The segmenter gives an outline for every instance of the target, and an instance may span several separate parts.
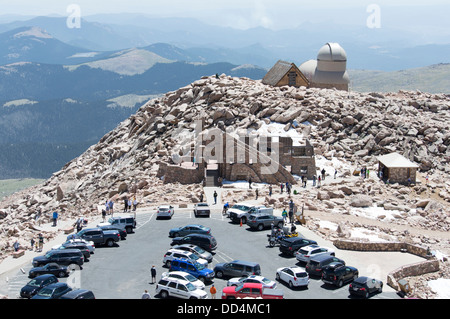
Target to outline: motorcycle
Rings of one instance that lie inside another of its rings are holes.
[[[270,248],[271,247],[275,247],[275,246],[280,244],[281,242],[285,237],[282,231],[281,230],[277,230],[267,235]]]

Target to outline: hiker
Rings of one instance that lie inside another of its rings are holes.
[[[128,199],[126,196],[124,199],[124,212],[127,212],[128,210]]]
[[[256,201],[258,198],[258,189],[256,189],[255,191],[256,197]]]
[[[271,197],[272,193],[272,185],[269,185],[269,197]]]
[[[326,172],[324,168],[323,168],[321,172],[322,176],[322,180],[325,180],[325,176]]]
[[[114,203],[111,199],[108,203],[110,213],[111,213],[112,216],[114,212],[113,210],[114,204]]]
[[[32,236],[30,243],[31,246],[30,249],[32,252],[35,246],[35,241],[33,237]]]
[[[282,216],[284,220],[284,223],[287,223],[287,216],[288,214],[285,208],[282,212]]]
[[[43,248],[44,238],[42,234],[43,233],[39,233],[39,250],[37,251],[42,252]]]
[[[316,186],[316,179],[317,179],[316,175],[313,175],[313,186]]]
[[[249,189],[252,189],[251,183],[252,185],[252,180],[250,177],[248,182],[249,184]]]
[[[283,183],[280,183],[281,193],[283,193],[284,185]]]
[[[55,210],[55,212],[53,212],[53,226],[55,227],[57,224],[58,214]]]
[[[334,177],[335,180],[337,176],[337,170],[335,170]]]
[[[136,211],[138,203],[136,197],[134,197],[133,200],[133,211]]]
[[[214,199],[214,204],[217,204],[217,197],[218,195],[216,191],[215,190],[213,195]]]
[[[319,176],[318,179],[317,187],[319,188],[321,185],[321,176]]]

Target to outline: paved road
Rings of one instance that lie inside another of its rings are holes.
[[[303,266],[294,258],[288,258],[280,254],[278,248],[267,248],[267,235],[270,231],[252,231],[248,227],[230,223],[228,219],[222,217],[220,207],[214,210],[210,218],[195,218],[191,209],[177,209],[175,214],[171,220],[156,220],[156,212],[152,210],[140,210],[137,215],[138,226],[134,234],[130,234],[127,240],[121,241],[116,247],[108,248],[97,248],[95,253],[80,271],[76,271],[70,278],[61,280],[83,288],[93,290],[98,299],[130,299],[139,298],[145,289],[149,290],[153,298],[158,298],[155,294],[155,285],[150,283],[150,269],[152,265],[156,266],[159,280],[161,273],[169,270],[162,265],[163,255],[170,247],[169,229],[192,223],[198,223],[211,227],[212,231],[218,242],[218,247],[210,268],[218,263],[241,259],[260,263],[263,275],[271,279],[275,278],[276,269],[283,266]],[[415,262],[422,259],[412,255],[401,253],[372,253],[341,251],[337,250],[337,256],[346,260],[347,264],[357,267],[360,271],[360,275],[373,275],[385,281],[387,272],[404,264]],[[311,279],[309,288],[292,290],[279,282],[278,287],[283,290],[286,298],[291,299],[345,299],[349,297],[347,285],[338,289],[324,285],[320,279]],[[17,295],[21,287],[28,281],[27,274],[32,265],[27,263],[21,267],[24,273],[18,268],[11,270],[8,275],[8,283],[3,279],[0,283],[0,293],[6,293],[12,298]],[[299,232],[306,237],[317,240],[321,244],[333,247],[305,228],[298,226]],[[385,285],[384,292],[372,298],[399,298],[397,294],[389,287]],[[220,293],[222,288],[226,286],[226,279],[215,279],[214,283]]]

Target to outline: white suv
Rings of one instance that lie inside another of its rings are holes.
[[[188,281],[173,278],[165,277],[160,280],[156,286],[155,292],[163,298],[174,297],[182,299],[208,299],[208,294],[203,290],[196,288],[193,284]]]
[[[196,262],[200,264],[205,267],[209,266],[208,265],[208,261],[206,259],[200,258],[197,254],[187,251],[175,249],[169,249],[164,256],[163,260],[163,264],[170,268],[171,263],[173,259],[178,258],[186,259],[191,261],[192,262]]]
[[[326,254],[334,256],[335,254],[334,250],[330,248],[326,247],[319,246],[315,244],[305,246],[299,249],[296,253],[296,259],[299,261],[303,262],[308,263],[311,258],[319,255]]]
[[[188,281],[196,287],[196,288],[204,290],[205,288],[205,284],[200,280],[194,276],[188,273],[181,271],[173,271],[169,272],[165,272],[161,275],[163,279],[167,277],[170,278],[174,278],[176,279]]]

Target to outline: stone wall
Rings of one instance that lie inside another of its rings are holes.
[[[387,284],[394,289],[398,291],[400,289],[398,281],[406,277],[411,277],[439,271],[440,267],[439,260],[435,258],[421,262],[407,265],[401,267],[389,273],[387,277]]]
[[[164,176],[164,183],[179,183],[184,185],[201,183],[205,178],[205,167],[201,164],[197,164],[196,168],[186,168],[181,166],[175,165],[170,165],[166,163],[159,163],[159,169],[157,175],[160,178]]]
[[[334,241],[334,245],[339,249],[362,251],[396,251],[407,252],[421,257],[428,258],[432,257],[428,253],[428,249],[424,247],[407,243],[399,242],[366,242],[346,240],[339,239]],[[406,277],[417,276],[433,272],[439,271],[439,261],[434,258],[421,262],[403,266],[389,273],[386,280],[388,285],[397,291],[401,289],[398,284],[398,281]]]
[[[428,258],[428,248],[420,246],[402,242],[370,242],[356,241],[341,239],[333,241],[335,246],[340,249],[360,251],[396,251],[407,252],[424,258]]]

